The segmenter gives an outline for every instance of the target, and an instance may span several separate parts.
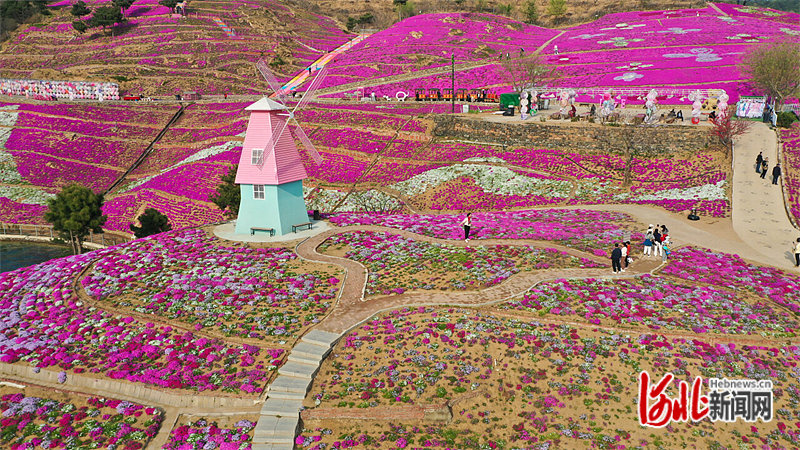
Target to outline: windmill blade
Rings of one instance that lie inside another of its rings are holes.
[[[284,100],[286,96],[283,89],[281,84],[277,80],[273,73],[270,71],[266,62],[264,59],[260,59],[256,64],[257,68],[267,82],[274,93],[279,99]]]
[[[315,91],[327,74],[327,68],[323,67],[317,74],[314,79],[311,83],[301,99],[292,111],[293,112],[299,109],[307,103],[311,99],[311,94]]]
[[[293,131],[300,140],[311,158],[314,160],[317,165],[321,164],[322,158],[309,138],[302,128],[298,125],[293,126]]]
[[[266,145],[263,158],[259,167],[262,167],[267,158],[272,155],[274,151],[275,145],[277,145],[279,139],[287,127],[288,121],[283,121],[273,133]]]

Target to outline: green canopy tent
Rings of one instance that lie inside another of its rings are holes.
[[[520,106],[520,93],[504,93],[500,95],[500,108],[505,109],[509,106]]]

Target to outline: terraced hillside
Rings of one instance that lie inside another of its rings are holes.
[[[47,199],[67,184],[78,183],[99,191],[105,191],[125,172],[177,111],[178,105],[138,105],[135,109],[124,105],[98,105],[19,103],[0,103],[0,212],[4,222],[41,223]]]
[[[0,76],[10,78],[27,78],[113,81],[115,77],[123,81],[122,90],[136,94],[169,95],[192,89],[202,93],[262,93],[266,86],[256,74],[254,63],[262,56],[271,62],[279,56],[285,64],[273,66],[278,75],[289,78],[324,53],[337,47],[351,38],[332,20],[273,0],[192,1],[188,17],[175,17],[155,0],[137,0],[126,12],[127,22],[107,35],[99,28],[80,36],[71,26],[74,17],[69,14],[71,1],[52,3],[53,16],[42,18],[44,22],[21,27],[13,37],[2,45],[0,53]],[[89,7],[110,4],[107,0],[89,0]],[[229,36],[217,21],[231,28],[233,36]]]
[[[511,89],[503,59],[515,58],[535,52],[543,54],[544,62],[557,68],[564,76],[555,84],[566,87],[583,88],[605,87],[621,89],[724,88],[734,100],[751,92],[737,66],[745,54],[756,45],[783,40],[800,40],[800,15],[760,8],[721,4],[711,4],[699,9],[633,12],[607,15],[596,21],[561,30],[554,30],[527,25],[497,16],[476,14],[435,14],[412,17],[367,38],[332,63],[330,70],[333,75],[324,85],[327,97],[341,97],[343,92],[365,87],[363,92],[394,97],[400,90],[412,96],[415,88],[449,88],[451,84],[450,59],[454,54],[456,63],[456,84],[458,88],[493,88],[500,93]]]

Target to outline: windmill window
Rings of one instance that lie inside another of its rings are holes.
[[[253,193],[254,199],[265,199],[265,186],[263,185],[254,185],[254,188]]]
[[[259,165],[262,164],[263,158],[264,149],[262,148],[252,148],[251,164],[255,165]]]

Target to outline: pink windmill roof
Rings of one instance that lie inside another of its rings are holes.
[[[278,185],[304,179],[308,177],[290,131],[287,126],[274,146],[274,151],[270,152],[267,146],[273,133],[288,117],[280,114],[281,110],[287,110],[284,106],[267,98],[263,98],[245,109],[251,111],[235,182],[239,184]],[[252,164],[253,149],[264,149],[265,158],[261,166]]]

